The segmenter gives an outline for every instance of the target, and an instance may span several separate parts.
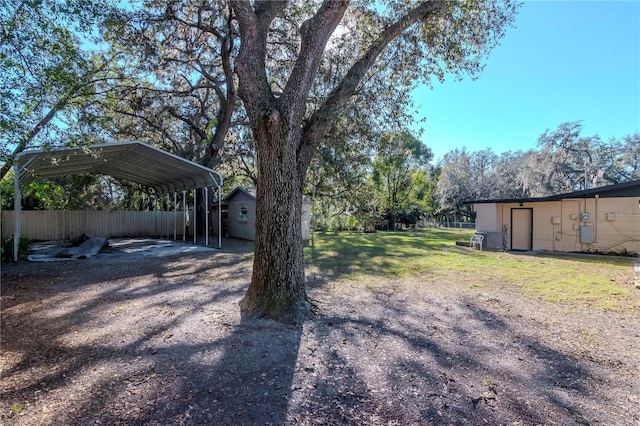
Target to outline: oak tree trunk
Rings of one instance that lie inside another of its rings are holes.
[[[274,110],[264,120],[257,134],[256,147],[258,151],[258,174],[260,183],[257,188],[256,207],[256,232],[254,264],[251,285],[240,304],[244,315],[270,317],[284,322],[299,323],[310,312],[310,305],[306,295],[301,223],[303,188],[306,166],[303,158],[299,158],[300,135],[298,131],[285,131],[281,125],[281,116],[278,110]]]

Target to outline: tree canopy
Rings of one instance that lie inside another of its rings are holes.
[[[116,76],[111,73],[115,58],[100,54],[90,47],[100,42],[99,31],[112,7],[111,2],[87,2],[79,0],[57,1],[19,1],[3,0],[0,9],[0,100],[0,158],[5,162],[0,178],[6,174],[16,154],[32,145],[58,145],[85,138],[88,134],[101,134],[100,115],[92,112],[92,102]]]

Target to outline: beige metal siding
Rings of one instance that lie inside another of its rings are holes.
[[[579,231],[575,231],[577,235],[573,247],[578,247],[577,250],[592,251],[624,251],[640,253],[640,198],[625,197],[623,198],[612,198],[580,200],[582,210],[579,213],[589,213],[590,217],[588,221],[582,221],[579,216],[575,224],[591,226],[593,230],[593,244],[580,244]]]
[[[545,202],[525,203],[525,207],[529,207],[533,208],[533,235],[532,250],[556,250],[556,244],[560,241],[558,238],[561,232],[562,215],[561,203],[557,201]]]
[[[597,218],[597,225],[595,229],[596,247],[601,250],[630,251],[640,253],[640,199],[626,198],[618,198],[614,199],[602,199],[598,200]]]
[[[506,203],[498,206],[498,223],[501,224],[501,229],[504,235],[505,241],[505,247],[510,249],[511,245],[511,208],[519,207],[519,204],[513,203]]]
[[[579,251],[582,249],[580,243],[580,236],[579,227],[581,223],[580,220],[580,213],[585,210],[585,199],[567,199],[561,201],[562,211],[562,230],[560,243],[556,249],[562,251]]]
[[[496,203],[484,203],[482,204],[475,204],[474,206],[476,213],[476,230],[480,232],[500,232],[502,227],[499,227],[498,218],[498,209]]]
[[[183,212],[163,211],[150,212],[128,211],[21,211],[21,237],[37,240],[61,240],[70,239],[83,234],[91,236],[103,236],[112,238],[145,236],[162,237],[173,237],[174,231],[174,220],[177,233],[181,235],[184,219]],[[14,220],[13,211],[3,211],[1,217],[2,239],[13,236],[14,230]]]

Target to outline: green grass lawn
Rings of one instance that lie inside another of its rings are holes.
[[[624,310],[638,307],[640,300],[640,291],[633,288],[633,259],[623,257],[545,253],[536,255],[530,255],[490,251],[480,251],[454,245],[456,241],[469,241],[474,231],[462,230],[429,229],[424,231],[363,233],[315,233],[313,244],[309,242],[305,248],[305,257],[309,269],[327,274],[345,277],[353,281],[373,282],[377,279],[394,277],[412,282],[417,276],[427,289],[429,282],[442,282],[467,285],[471,287],[512,286],[524,293],[543,298],[551,302],[595,307],[606,310]]]

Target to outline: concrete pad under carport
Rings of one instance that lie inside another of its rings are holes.
[[[179,254],[188,254],[206,252],[215,252],[220,250],[215,248],[206,246],[170,240],[146,238],[119,238],[119,239],[109,239],[109,247],[99,254],[120,254],[136,256],[143,256],[161,257]]]
[[[188,254],[220,251],[218,249],[201,245],[192,244],[178,241],[149,238],[116,238],[108,240],[109,246],[103,249],[94,257],[98,259],[113,258],[118,258],[137,259],[147,257],[161,257],[184,254]],[[33,254],[29,256],[29,260],[46,262],[55,261],[70,261],[79,259],[58,259],[48,256],[60,250],[63,242],[57,241],[48,241],[46,242],[36,243],[32,245]]]

